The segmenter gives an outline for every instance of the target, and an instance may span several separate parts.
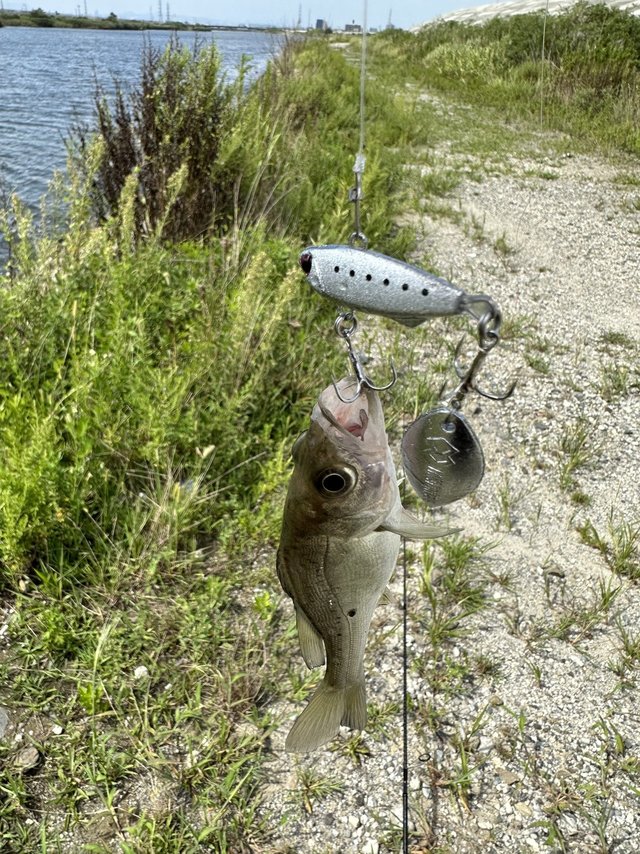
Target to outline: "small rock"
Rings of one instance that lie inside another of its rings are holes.
[[[93,840],[101,839],[105,839],[111,836],[115,832],[114,823],[111,814],[107,812],[103,812],[95,815],[91,818],[86,826]]]
[[[145,679],[149,677],[149,672],[147,666],[141,665],[136,667],[133,674],[135,679],[139,681]]]
[[[18,773],[26,773],[36,767],[39,763],[42,757],[36,747],[30,746],[19,751],[13,758],[13,765]]]
[[[60,735],[63,733],[64,729],[61,725],[57,724],[56,724],[52,726],[52,730],[51,731],[53,735]]]
[[[7,711],[2,707],[0,707],[0,738],[2,738],[8,726],[9,721],[9,717]]]
[[[498,774],[503,781],[508,785],[513,785],[521,780],[520,776],[512,772],[507,769],[498,768]]]
[[[391,819],[393,823],[398,825],[402,827],[404,819],[403,812],[403,807],[402,803],[396,805],[391,808]],[[408,817],[408,828],[411,832],[415,831],[416,827],[414,822]]]
[[[379,850],[379,843],[375,840],[366,840],[366,841],[362,849],[362,854],[378,854]]]
[[[354,830],[359,827],[360,823],[360,821],[359,817],[354,815],[350,815],[348,819],[349,826]]]
[[[514,805],[515,810],[523,816],[528,818],[532,816],[532,811],[530,806],[524,802],[519,802]]]
[[[487,752],[487,753],[491,751],[493,747],[493,743],[491,739],[485,736],[480,736],[478,748],[479,752]]]

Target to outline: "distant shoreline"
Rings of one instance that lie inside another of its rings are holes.
[[[24,12],[4,9],[0,11],[0,26],[79,29],[126,30],[192,31],[201,32],[219,31],[266,32],[283,32],[283,28],[274,26],[224,25],[194,24],[178,21],[155,22],[151,21],[119,18],[113,12],[108,18],[78,16],[55,13],[47,13],[40,9]]]

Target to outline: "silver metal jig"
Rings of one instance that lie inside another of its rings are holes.
[[[488,309],[478,321],[478,349],[469,367],[465,370],[461,365],[459,359],[464,339],[459,342],[456,348],[454,356],[454,368],[458,377],[461,381],[455,389],[446,395],[444,403],[454,409],[459,410],[466,395],[472,390],[485,399],[499,401],[508,399],[513,393],[517,384],[516,379],[505,392],[496,393],[484,390],[477,384],[476,377],[485,358],[498,343],[500,339],[499,332],[502,319],[500,310],[490,298],[482,297],[477,300],[486,303]]]
[[[348,356],[356,378],[355,394],[349,398],[344,398],[339,391],[334,378],[333,383],[336,394],[343,403],[352,403],[357,399],[364,387],[376,391],[384,391],[389,389],[397,382],[397,373],[392,361],[390,364],[392,373],[392,380],[384,386],[376,386],[366,373],[359,353],[354,350],[351,339],[357,329],[357,320],[353,312],[346,312],[338,315],[334,324],[335,333],[344,340],[347,346]]]

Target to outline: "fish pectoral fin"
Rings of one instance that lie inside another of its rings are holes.
[[[310,669],[321,666],[325,663],[325,654],[324,643],[320,635],[304,613],[300,608],[296,608],[296,621],[299,641],[302,655],[306,664]]]
[[[450,529],[426,524],[416,519],[402,507],[400,512],[388,518],[379,526],[379,530],[386,530],[403,536],[408,539],[431,539],[449,535],[456,533],[462,529]]]

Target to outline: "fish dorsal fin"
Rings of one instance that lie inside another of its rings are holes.
[[[416,519],[402,507],[381,523],[378,530],[386,530],[403,536],[408,539],[414,539],[419,540],[436,538],[449,535],[457,532],[461,529],[452,529],[430,525]]]

